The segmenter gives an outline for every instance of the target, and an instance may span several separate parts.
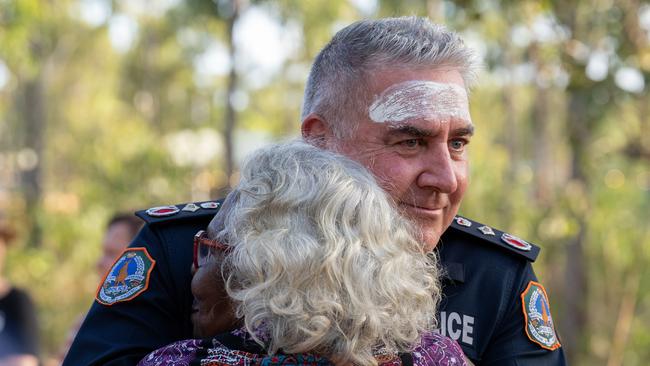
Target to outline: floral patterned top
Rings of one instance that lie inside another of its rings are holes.
[[[215,337],[201,340],[195,339],[179,341],[154,351],[140,361],[137,366],[259,366],[302,365],[316,366],[334,365],[328,359],[314,354],[282,354],[268,355],[263,348],[253,341],[249,334],[243,328],[229,333],[225,333]],[[467,366],[466,362],[461,349],[458,344],[451,339],[435,333],[426,333],[411,353],[403,354],[391,354],[377,350],[376,355],[379,366],[386,366],[411,365],[416,366],[432,365],[447,366]]]

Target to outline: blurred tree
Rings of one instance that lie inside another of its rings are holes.
[[[37,247],[41,245],[41,230],[38,214],[41,203],[43,187],[44,134],[47,127],[47,100],[44,88],[44,84],[52,65],[48,68],[48,63],[56,62],[53,57],[57,46],[59,34],[65,26],[58,16],[62,8],[49,4],[43,4],[34,0],[18,2],[10,2],[4,6],[0,21],[6,31],[0,33],[0,52],[8,68],[13,71],[16,81],[12,112],[15,137],[12,148],[20,152],[20,185],[26,211],[28,237],[27,242],[31,245]]]
[[[268,141],[299,134],[301,94],[311,60],[337,29],[362,17],[413,14],[428,16],[457,30],[485,61],[485,71],[473,92],[471,106],[477,132],[471,144],[472,182],[461,213],[539,243],[543,248],[536,270],[548,289],[560,336],[573,364],[643,365],[650,356],[649,304],[650,229],[646,223],[650,205],[650,105],[647,92],[650,68],[650,3],[638,0],[516,1],[381,0],[373,1],[223,0],[153,1],[131,0],[0,0],[0,209],[26,221],[19,227],[23,244],[9,254],[8,269],[11,280],[31,288],[42,312],[45,348],[50,354],[56,350],[68,325],[89,306],[98,279],[88,274],[98,252],[103,223],[113,211],[216,197],[237,177],[237,163],[246,152]],[[37,249],[39,227],[44,234]]]

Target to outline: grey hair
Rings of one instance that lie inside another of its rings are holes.
[[[412,347],[422,333],[435,325],[435,310],[440,298],[437,258],[423,254],[423,246],[416,241],[410,223],[395,210],[388,196],[377,184],[374,178],[364,167],[348,158],[301,142],[293,142],[264,148],[252,154],[243,166],[240,181],[228,198],[210,234],[233,247],[224,257],[222,267],[228,291],[236,306],[238,317],[243,317],[247,330],[273,354],[279,350],[289,353],[315,352],[339,363],[376,365],[373,350],[380,346],[392,352],[406,351]]]
[[[337,138],[351,137],[357,125],[356,119],[364,117],[363,110],[370,97],[367,93],[368,79],[374,70],[385,67],[427,69],[451,68],[459,71],[462,76],[467,90],[474,85],[478,68],[480,64],[472,49],[466,47],[460,36],[441,25],[431,23],[428,19],[419,17],[399,17],[355,22],[336,33],[332,39],[318,54],[312,66],[305,89],[302,112],[302,121],[310,114],[314,113],[324,118]]]

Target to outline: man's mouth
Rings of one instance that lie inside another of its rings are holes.
[[[430,205],[416,205],[404,202],[400,202],[400,206],[404,207],[407,210],[419,216],[432,216],[439,217],[442,213],[444,206]]]
[[[410,208],[411,208],[428,211],[437,211],[441,210],[445,207],[441,205],[417,205],[409,203],[404,202],[400,202],[400,205]]]

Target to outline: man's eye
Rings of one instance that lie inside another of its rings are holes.
[[[420,145],[420,141],[417,139],[409,139],[401,142],[401,146],[402,145],[408,148],[414,148]]]
[[[466,140],[460,139],[455,139],[450,142],[450,148],[455,151],[461,151],[464,149],[468,142]]]

